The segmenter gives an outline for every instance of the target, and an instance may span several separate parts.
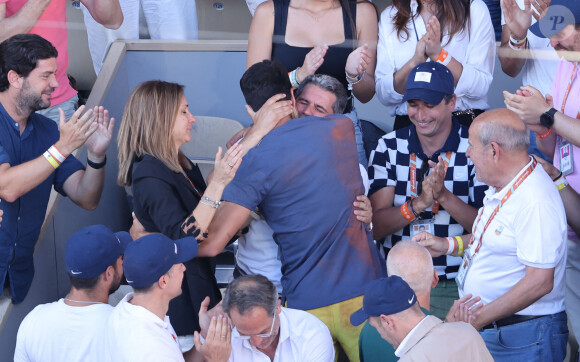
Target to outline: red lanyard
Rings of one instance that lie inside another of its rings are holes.
[[[412,200],[418,196],[417,167],[417,157],[415,153],[411,153],[410,158],[410,191]],[[452,153],[452,151],[448,151],[442,158],[444,163],[445,171],[446,175],[447,171]],[[432,214],[438,214],[439,204],[436,200],[433,205]],[[428,162],[428,160],[424,160],[423,162]]]
[[[538,162],[534,159],[532,163],[516,180],[508,191],[504,196],[501,201],[500,205],[497,205],[486,223],[478,241],[478,244],[475,250],[474,255],[478,252],[482,244],[483,235],[500,209],[515,191],[532,172],[535,168]],[[474,242],[477,226],[479,224],[481,217],[483,213],[484,207],[482,207],[479,212],[477,220],[475,224],[471,238],[469,243],[470,247]]]
[[[578,65],[578,62],[575,62],[569,82],[567,89],[564,96],[563,101],[561,108],[561,113],[565,114],[564,112],[568,97],[571,90],[572,83],[574,79]],[[580,119],[580,109],[579,109],[577,114],[576,119]]]

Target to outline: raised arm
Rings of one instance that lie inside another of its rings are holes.
[[[118,0],[80,0],[87,8],[92,17],[99,23],[109,29],[118,29],[122,24],[124,19],[122,11]]]
[[[274,25],[274,6],[273,1],[266,1],[258,6],[253,17],[249,31],[247,57],[246,64],[246,69],[253,65],[266,59],[271,59]]]
[[[362,103],[366,103],[372,99],[375,93],[375,80],[374,76],[376,64],[378,33],[378,28],[377,13],[372,3],[362,2],[357,4],[357,11],[356,18],[357,30],[358,48],[351,53],[347,59],[345,71],[350,77],[357,78],[364,70],[364,75],[360,82],[353,85],[353,92],[356,98]]]
[[[67,179],[64,184],[64,190],[71,200],[81,207],[88,209],[95,209],[98,205],[102,192],[104,186],[105,174],[106,151],[112,139],[114,124],[114,118],[110,119],[108,111],[101,106],[93,108],[93,112],[96,116],[95,131],[87,140],[85,144],[87,148],[87,166],[86,170],[80,170],[76,172]],[[64,113],[61,109],[61,117],[64,117]]]
[[[525,40],[532,20],[533,15],[537,20],[539,17],[538,13],[545,11],[550,1],[542,0],[534,1],[534,7],[539,11],[537,12],[532,9],[530,0],[524,0],[524,10],[519,7],[515,0],[501,0],[502,13],[505,20],[505,25],[503,26],[501,44],[498,54],[503,72],[512,77],[516,77],[520,72],[525,64],[530,54],[527,50],[528,46],[528,42],[524,42],[524,49],[516,50],[509,46],[510,36],[517,41]]]
[[[28,0],[18,12],[9,17],[6,16],[6,3],[0,3],[0,43],[14,35],[29,32],[36,23],[51,2],[51,0]]]
[[[11,167],[8,162],[0,164],[0,198],[9,202],[13,202],[40,184],[50,176],[55,170],[51,163],[42,155],[30,161]],[[65,122],[64,112],[61,109],[60,122],[60,137],[54,146],[64,157],[68,157],[75,149],[82,146],[85,142],[97,129],[96,117],[91,109],[82,116],[81,115],[85,106],[81,106],[74,114],[70,121]]]

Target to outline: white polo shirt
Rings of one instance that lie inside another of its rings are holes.
[[[19,327],[15,352],[14,361],[92,361],[99,362],[104,360],[104,335],[106,334],[107,320],[114,307],[107,304],[100,304],[86,305],[81,307],[68,305],[61,299],[56,302],[39,305],[28,314]]]
[[[316,317],[308,312],[287,308],[282,308],[280,315],[280,336],[273,362],[298,361],[319,362],[330,362],[334,361],[334,352],[333,341],[329,331],[325,324]],[[241,340],[235,337],[235,332],[232,335],[232,352],[229,359],[230,362],[270,362],[270,358],[251,345],[249,340]]]
[[[486,305],[505,293],[524,277],[526,266],[543,269],[555,268],[553,290],[531,305],[517,313],[523,315],[542,315],[558,313],[564,310],[566,243],[567,224],[564,208],[557,189],[539,163],[534,170],[515,191],[495,216],[484,234],[481,248],[472,260],[472,265],[466,276],[464,290],[459,289],[460,297],[469,293],[475,296],[480,296]],[[479,237],[492,213],[517,178],[531,165],[530,161],[510,183],[498,192],[492,186],[487,190],[481,217],[476,225],[476,240],[467,252],[473,255]]]
[[[128,302],[133,298],[134,293],[128,293],[114,309],[109,317],[106,344],[109,360],[114,361],[184,361],[177,335],[171,325],[167,315],[163,320],[144,307],[134,305]]]

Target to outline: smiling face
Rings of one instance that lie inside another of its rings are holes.
[[[230,317],[240,336],[250,336],[249,340],[252,345],[259,349],[265,349],[271,346],[278,336],[280,327],[280,321],[279,314],[281,310],[279,305],[276,309],[275,316],[271,316],[263,307],[254,307],[248,310],[244,314],[240,314],[237,308],[230,309]],[[258,335],[270,335],[267,337],[262,337]]]
[[[415,99],[407,101],[407,107],[409,118],[416,128],[417,134],[424,137],[434,137],[443,133],[448,134],[451,128],[452,120],[452,112],[455,106],[455,97],[454,95],[448,103],[444,98],[438,105],[432,105],[424,101]]]
[[[308,84],[297,99],[297,103],[296,107],[300,118],[310,116],[325,117],[326,115],[334,113],[333,107],[337,99],[335,94],[327,90],[321,88],[313,84]]]
[[[184,95],[182,95],[175,122],[173,127],[172,134],[173,140],[177,148],[190,141],[191,137],[190,133],[192,124],[196,122],[195,118],[190,112],[188,108],[188,104],[186,99]]]
[[[18,96],[18,106],[23,110],[32,112],[50,107],[51,101],[51,96],[58,84],[55,74],[57,69],[56,58],[38,60],[36,68],[31,71],[27,77],[21,77],[21,85]]]

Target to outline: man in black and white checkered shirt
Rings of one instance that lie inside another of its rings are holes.
[[[371,184],[369,193],[373,208],[373,234],[384,254],[398,241],[410,238],[421,231],[426,231],[441,237],[455,236],[470,232],[477,213],[477,209],[481,206],[487,186],[476,180],[474,164],[464,155],[468,145],[468,128],[459,124],[452,115],[456,99],[454,92],[454,78],[448,68],[436,62],[428,62],[416,66],[409,75],[404,100],[408,102],[409,117],[414,125],[389,133],[381,138],[376,149],[371,153],[369,165],[369,177]],[[461,257],[443,256],[433,259],[440,281],[432,293],[431,308],[433,314],[443,319],[458,294],[454,280],[461,262]],[[413,185],[411,179],[417,180]]]

